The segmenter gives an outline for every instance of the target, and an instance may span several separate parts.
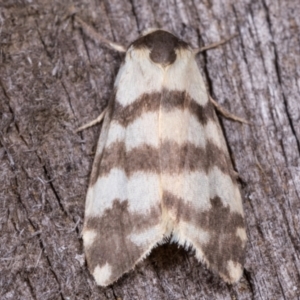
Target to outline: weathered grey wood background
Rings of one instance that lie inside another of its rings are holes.
[[[296,0],[186,0],[142,0],[68,1],[2,0],[0,4],[0,171],[0,299],[227,299],[300,299],[300,122],[300,2]],[[192,253],[179,249],[174,245],[167,245],[156,248],[146,260],[112,286],[104,289],[96,286],[85,265],[80,234],[83,221],[85,196],[94,152],[101,126],[96,126],[77,135],[76,128],[96,117],[104,108],[110,96],[113,84],[122,56],[92,41],[66,14],[71,4],[77,8],[79,16],[108,38],[126,45],[137,37],[141,31],[150,27],[161,27],[172,31],[195,47],[212,43],[236,33],[240,35],[223,46],[199,55],[199,66],[211,93],[217,101],[230,111],[252,122],[252,126],[242,125],[220,117],[236,169],[241,176],[241,183],[249,239],[244,276],[238,284],[230,287],[196,261]]]

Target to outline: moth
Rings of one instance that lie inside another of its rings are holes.
[[[104,119],[92,169],[86,200],[83,234],[84,249],[89,269],[99,286],[106,286],[111,284],[133,268],[149,254],[151,250],[167,238],[186,248],[194,249],[196,258],[228,283],[236,283],[242,275],[246,238],[243,209],[239,188],[223,134],[195,59],[199,49],[195,49],[168,31],[154,29],[143,34],[126,49],[101,37],[102,41],[118,51],[125,51],[125,57],[115,81],[113,94],[106,109],[96,121]]]

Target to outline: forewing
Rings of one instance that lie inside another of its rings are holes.
[[[165,93],[162,101],[161,148],[162,167],[163,207],[173,227],[173,240],[184,246],[191,247],[195,250],[198,259],[205,262],[211,269],[216,271],[226,281],[232,283],[237,281],[242,275],[244,254],[246,238],[241,197],[223,134],[211,103],[208,99],[204,84],[195,61],[191,59],[190,61],[179,60],[170,68],[169,75],[170,80],[165,82]],[[171,80],[175,78],[181,82],[181,87]]]
[[[124,66],[120,69],[115,85],[116,93],[110,103],[99,140],[86,201],[85,220],[83,235],[86,258],[91,272],[99,285],[105,286],[110,284],[117,279],[124,273],[132,269],[136,263],[145,257],[156,243],[163,239],[163,229],[161,225],[161,193],[158,152],[159,141],[158,130],[158,113],[160,97],[158,80],[160,75],[157,69],[144,70],[148,67],[145,62],[141,67],[139,59],[134,57],[134,53],[128,53]],[[140,88],[146,84],[147,88]]]

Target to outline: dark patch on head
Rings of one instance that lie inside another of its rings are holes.
[[[201,211],[197,210],[191,205],[182,199],[164,190],[163,195],[163,207],[173,212],[176,216],[177,221],[185,221],[199,228],[208,232],[210,236],[208,243],[204,245],[199,241],[195,240],[192,241],[194,245],[202,250],[210,265],[210,268],[215,271],[222,274],[226,277],[230,283],[231,279],[227,269],[227,264],[229,260],[239,263],[243,266],[244,261],[245,247],[240,239],[236,234],[238,228],[245,228],[243,216],[236,212],[231,212],[229,206],[225,206],[219,197],[217,197],[210,199],[211,207],[208,211]]]
[[[150,59],[155,63],[163,65],[161,66],[166,66],[171,64],[175,62],[176,58],[176,54],[175,49],[185,49],[189,47],[187,43],[181,40],[172,34],[168,32],[162,30],[158,30],[141,37],[134,42],[132,44],[135,49],[148,48],[150,51]]]
[[[101,267],[107,263],[112,267],[112,274],[110,280],[111,283],[119,278],[124,273],[132,269],[137,261],[139,260],[145,251],[149,249],[149,244],[153,243],[153,240],[149,240],[149,243],[139,246],[133,243],[128,236],[131,234],[138,234],[158,224],[159,224],[161,214],[160,207],[151,208],[148,214],[130,213],[128,208],[129,204],[128,201],[120,201],[119,199],[115,199],[111,209],[106,209],[101,217],[86,218],[85,223],[84,230],[93,230],[97,232],[97,235],[93,244],[85,250],[88,265],[92,274],[97,264]]]

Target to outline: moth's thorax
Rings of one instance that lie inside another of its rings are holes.
[[[145,50],[149,50],[149,57],[151,61],[164,67],[165,67],[174,63],[178,57],[178,53],[182,50],[186,50],[190,48],[188,44],[167,31],[159,30],[155,30],[139,38],[131,44],[130,49],[134,51]]]

